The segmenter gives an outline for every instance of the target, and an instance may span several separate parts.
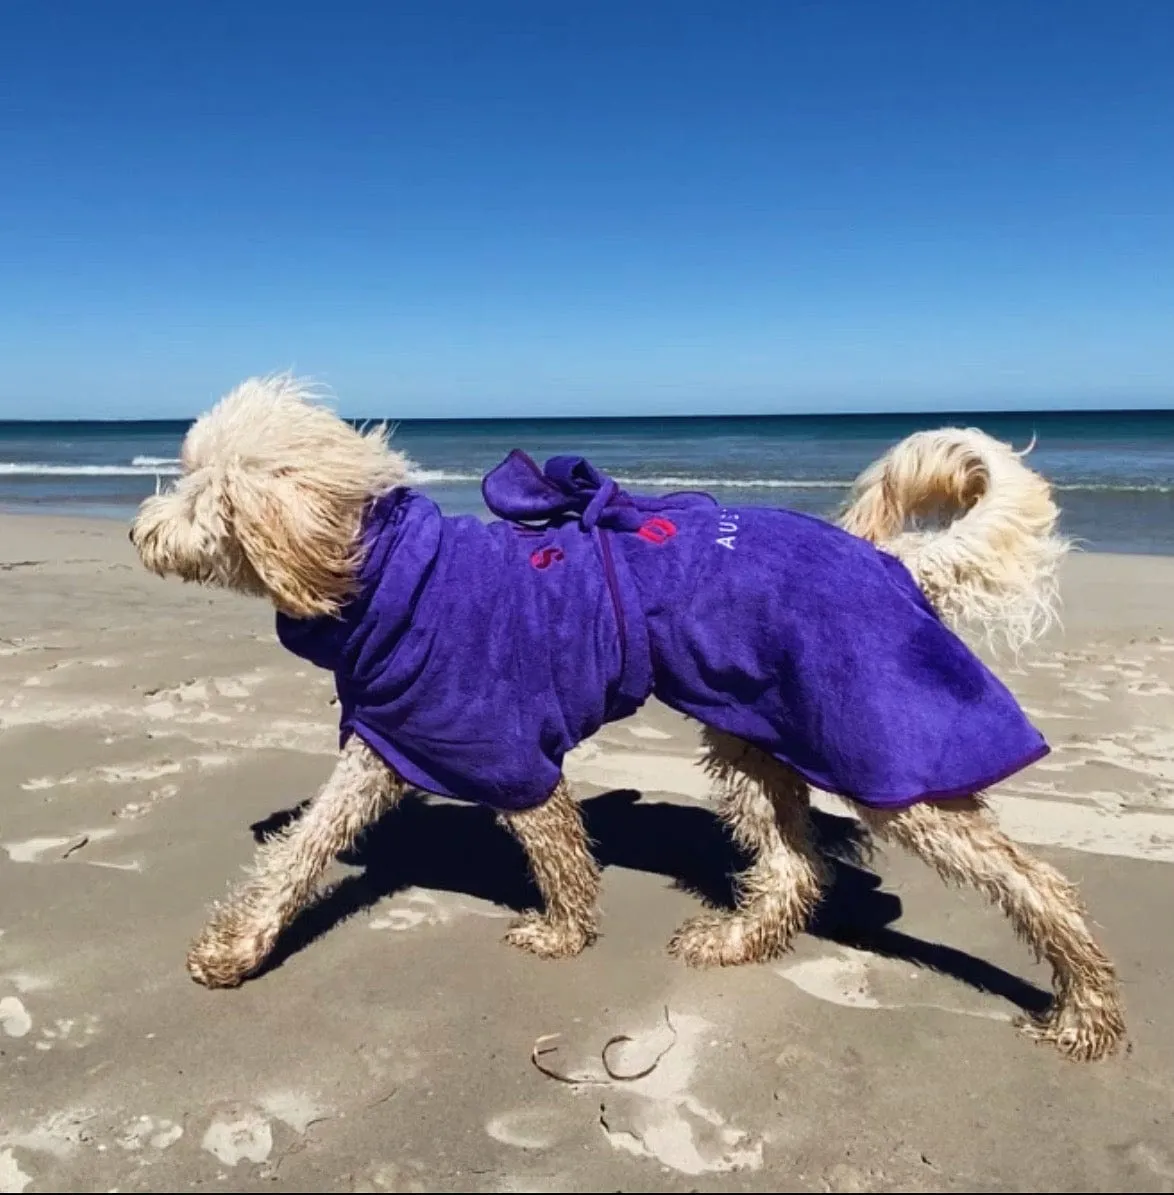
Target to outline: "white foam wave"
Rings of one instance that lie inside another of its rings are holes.
[[[758,477],[740,478],[712,476],[663,475],[616,475],[616,482],[630,489],[637,490],[641,487],[666,488],[680,490],[738,489],[757,490],[849,490],[854,482],[844,479],[762,478]],[[1063,484],[1053,483],[1054,490],[1068,492],[1149,493],[1163,494],[1174,493],[1174,484],[1150,483],[1129,484],[1076,482]],[[416,485],[430,485],[468,483],[480,483],[482,474],[413,468],[409,474],[409,483]]]
[[[179,468],[181,462],[179,458],[166,458],[147,455],[141,455],[133,458],[131,462],[132,466],[148,468],[152,469],[163,466]]]
[[[644,476],[616,475],[616,481],[627,488],[647,487],[702,490],[717,488],[780,489],[846,489],[852,484],[847,481],[820,479],[738,478],[678,476]],[[409,483],[417,485],[471,483],[481,483],[482,474],[414,468],[409,471]]]
[[[617,481],[626,486],[635,487],[640,486],[667,487],[684,490],[704,490],[717,488],[730,489],[777,489],[782,490],[823,489],[834,490],[850,488],[852,482],[827,479],[742,478],[670,476],[617,477]]]
[[[0,462],[0,476],[18,477],[132,477],[177,476],[180,472],[178,465],[85,465],[18,462]]]
[[[478,473],[460,473],[437,470],[424,469],[412,466],[408,472],[408,484],[417,485],[471,483],[481,483],[482,475]]]
[[[1072,483],[1070,484],[1052,484],[1055,490],[1065,492],[1143,493],[1154,493],[1165,494],[1174,493],[1174,484],[1125,484],[1103,483]]]
[[[847,491],[853,485],[850,480],[670,475],[619,475],[616,479],[622,486],[637,491],[643,488],[706,491],[716,489],[784,491],[822,490]],[[178,458],[135,456],[129,464],[74,464],[35,462],[0,462],[0,477],[107,477],[178,477],[182,471]],[[1075,482],[1052,484],[1055,491],[1078,493],[1107,493],[1174,494],[1174,483],[1138,483],[1134,484]],[[409,485],[432,486],[450,484],[479,484],[483,478],[480,473],[421,468],[412,466],[408,476]]]

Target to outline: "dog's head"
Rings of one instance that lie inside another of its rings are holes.
[[[359,432],[322,404],[310,386],[287,375],[246,380],[197,421],[186,434],[181,451],[182,476],[172,488],[143,502],[129,535],[145,566],[153,572],[270,598],[277,609],[295,618],[337,614],[354,591],[361,560],[361,531],[364,512],[373,500],[405,480],[406,460],[388,446],[385,427]]]

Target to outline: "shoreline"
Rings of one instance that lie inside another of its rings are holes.
[[[0,506],[0,521],[13,520],[32,522],[40,521],[66,528],[73,526],[80,530],[85,527],[129,526],[138,507],[128,507],[117,515],[113,513],[63,513],[59,510],[45,511],[31,506],[26,508],[16,505]],[[1108,548],[1079,546],[1082,537],[1075,536],[1069,559],[1081,556],[1117,556],[1142,559],[1174,559],[1174,542],[1149,550],[1140,549],[1122,550]],[[794,510],[798,513],[806,513],[780,502],[780,508]],[[422,487],[419,492],[429,495],[428,487]],[[463,510],[449,513],[482,513]]]
[[[92,535],[98,528],[111,535],[116,535],[115,528],[128,529],[137,508],[128,508],[124,516],[93,514],[67,514],[0,507],[0,553],[4,548],[5,536],[3,532],[4,525],[10,522],[15,526],[38,524],[44,528],[51,528],[54,533],[75,532]],[[1123,551],[1107,548],[1073,546],[1064,565],[1067,569],[1076,561],[1086,558],[1119,558],[1124,560],[1151,561],[1174,560],[1174,543],[1169,550],[1137,551]]]

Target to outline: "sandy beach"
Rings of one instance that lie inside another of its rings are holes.
[[[415,802],[373,830],[266,975],[235,992],[207,992],[187,979],[183,956],[208,907],[251,857],[256,839],[311,795],[330,770],[337,732],[330,680],[279,649],[264,605],[152,578],[140,568],[120,524],[9,516],[0,526],[0,1192],[180,1190],[466,1191],[1174,1191],[1174,938],[1167,929],[1174,858],[1174,559],[1077,554],[1065,568],[1065,628],[1003,675],[1048,736],[1054,753],[996,793],[1003,826],[1079,881],[1124,983],[1132,1050],[1107,1064],[1077,1066],[1013,1033],[1010,1018],[1045,1003],[1049,977],[980,898],[948,891],[921,863],[883,851],[869,868],[842,863],[814,930],[782,962],[720,973],[694,973],[667,957],[665,942],[703,897],[722,902],[736,858],[707,809],[693,728],[659,706],[606,730],[569,762],[605,866],[603,938],[573,962],[543,963],[500,944],[507,918],[534,901],[519,851],[484,811],[443,801]],[[820,827],[831,851],[853,827],[838,801],[820,798]],[[531,1057],[537,1039],[558,1034],[539,1061],[573,1083],[540,1072]]]

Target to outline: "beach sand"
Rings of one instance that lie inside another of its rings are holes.
[[[443,801],[414,803],[386,820],[338,870],[339,885],[299,928],[279,966],[236,992],[207,992],[187,979],[183,956],[208,907],[251,857],[257,836],[310,795],[329,772],[337,735],[330,680],[278,649],[265,606],[146,575],[117,524],[6,517],[0,529],[0,1192],[65,1190],[582,1191],[1174,1191],[1174,937],[1169,928],[1174,856],[1174,559],[1075,556],[1064,575],[1066,628],[1005,677],[1050,738],[1055,753],[999,791],[995,802],[1005,827],[1079,881],[1124,983],[1133,1051],[1104,1065],[1077,1066],[1013,1033],[1009,1018],[1046,1000],[1048,976],[978,896],[947,891],[921,863],[883,851],[869,870],[842,864],[818,923],[783,962],[722,972],[692,973],[664,952],[673,928],[699,909],[698,892],[721,900],[734,856],[705,805],[693,728],[658,706],[604,732],[569,760],[605,865],[603,938],[578,960],[544,963],[499,944],[510,910],[533,902],[519,851],[484,811]],[[600,1049],[621,1033],[635,1040],[608,1053],[615,1069],[637,1071],[667,1050],[646,1079],[607,1078]],[[541,1074],[530,1059],[536,1038],[561,1034],[542,1063],[587,1080],[575,1086]],[[829,846],[852,826],[835,800],[818,801]]]

